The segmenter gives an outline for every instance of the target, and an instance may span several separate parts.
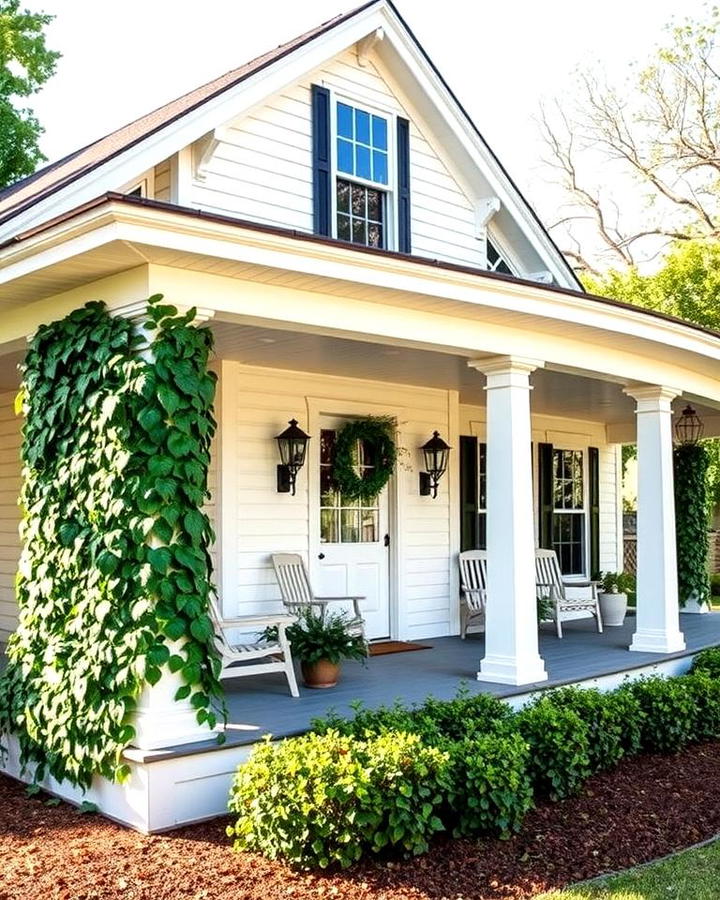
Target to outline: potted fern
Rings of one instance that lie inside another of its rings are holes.
[[[611,626],[621,626],[624,621],[628,604],[628,594],[634,597],[635,585],[635,579],[632,574],[621,572],[607,572],[601,573],[598,597],[603,625]]]
[[[293,656],[300,661],[304,683],[307,687],[322,689],[334,687],[339,679],[341,663],[344,659],[364,660],[368,655],[367,645],[362,635],[352,631],[353,621],[346,612],[326,613],[324,617],[319,617],[310,607],[298,612],[298,621],[287,628],[286,633],[291,645]]]

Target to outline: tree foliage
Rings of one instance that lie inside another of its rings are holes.
[[[565,229],[566,251],[580,269],[597,275],[607,266],[624,269],[658,253],[658,242],[720,237],[720,51],[717,45],[720,12],[714,7],[707,14],[707,21],[686,20],[682,25],[668,25],[666,42],[644,66],[633,67],[625,84],[610,84],[601,73],[588,69],[578,72],[576,94],[545,106],[541,112],[541,128],[549,156],[548,161],[567,202],[553,227]]]
[[[38,91],[54,73],[60,53],[46,48],[44,30],[54,17],[20,8],[20,0],[0,0],[0,189],[23,177],[33,173],[37,165],[46,159],[37,145],[43,129],[31,110],[23,106],[22,101]]]

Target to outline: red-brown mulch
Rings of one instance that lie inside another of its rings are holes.
[[[613,772],[591,778],[581,796],[556,804],[545,804],[528,814],[522,833],[509,841],[439,840],[427,855],[409,861],[364,863],[347,872],[313,875],[298,873],[254,855],[233,853],[224,832],[228,820],[216,820],[157,836],[143,836],[96,816],[81,815],[67,804],[48,808],[40,798],[27,799],[20,784],[0,775],[0,900],[97,900],[116,897],[125,900],[305,900],[309,898],[336,898],[340,900],[491,900],[527,898],[542,891],[650,860],[720,833],[720,743],[714,741],[672,756],[646,755],[628,761]]]

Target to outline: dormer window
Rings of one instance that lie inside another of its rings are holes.
[[[317,234],[369,247],[410,252],[410,200],[409,121],[399,116],[367,108],[333,94],[326,88],[313,84],[313,185],[314,227]]]
[[[336,238],[381,249],[387,246],[387,198],[389,183],[388,119],[384,117],[339,101],[336,104]]]

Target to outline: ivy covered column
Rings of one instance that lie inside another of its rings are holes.
[[[469,362],[470,366],[487,375],[487,530],[488,576],[484,657],[477,676],[478,680],[518,685],[544,681],[548,677],[539,650],[536,604],[531,443],[530,390],[529,376],[542,362],[509,356],[503,356]]]
[[[152,750],[210,739],[215,734],[214,721],[198,721],[198,710],[188,678],[188,669],[180,665],[188,645],[177,622],[178,640],[166,639],[167,659],[159,668],[159,679],[146,680],[137,701],[131,721],[135,734],[130,744],[139,749]],[[185,401],[193,380],[202,377],[202,364],[195,372],[186,359],[174,359],[176,347],[167,344],[168,329],[154,327],[153,319],[148,319],[148,303],[144,301],[112,310],[112,315],[130,319],[142,341],[141,354],[150,367],[146,374],[145,395],[153,399],[142,418],[152,423],[158,415],[163,415],[166,428],[179,425],[181,408],[193,405]],[[179,571],[172,549],[173,539],[178,535],[178,526],[167,521],[168,505],[164,504],[151,514],[156,524],[146,538],[150,551],[150,564],[164,579],[159,584],[158,600],[162,601],[163,590],[168,594],[177,583],[174,579],[191,577],[191,573]],[[156,476],[167,480],[167,500],[176,502],[182,498],[170,495],[170,486],[174,479],[186,480],[188,471],[185,455],[197,448],[177,446],[177,457],[172,453],[147,461],[149,482]],[[210,320],[213,314],[211,310],[190,310],[176,307],[165,308],[184,318],[184,325],[196,328]],[[185,375],[185,392],[178,383],[178,373],[181,383]],[[188,509],[183,517],[178,509],[178,522],[187,517]],[[201,503],[204,498],[198,495],[194,502]],[[185,666],[192,665],[192,659],[187,659]]]
[[[637,620],[630,650],[639,652],[668,653],[684,650],[686,644],[679,626],[678,591],[673,473],[672,426],[671,402],[679,392],[664,386],[644,385],[629,385],[624,392],[636,400],[638,486],[637,507]]]

